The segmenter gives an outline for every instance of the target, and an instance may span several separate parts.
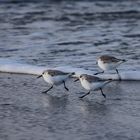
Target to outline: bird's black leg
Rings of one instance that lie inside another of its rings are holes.
[[[89,92],[79,97],[80,98],[82,98],[88,95],[89,93],[90,95],[90,90]]]
[[[103,92],[101,87],[100,90],[104,98],[106,98],[106,96]]]
[[[103,73],[104,73],[104,71],[100,72],[98,72],[93,75],[97,75]]]
[[[52,89],[53,88],[53,84],[50,88],[45,91],[44,91],[41,93],[46,93]]]
[[[116,71],[118,75],[120,81],[121,81],[121,77],[117,68]]]
[[[63,81],[64,85],[64,88],[68,91],[70,90],[66,87],[65,82],[66,81]]]

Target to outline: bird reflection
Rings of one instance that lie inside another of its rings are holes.
[[[60,97],[56,96],[53,96],[49,94],[48,94],[44,96],[43,97],[43,105],[51,110],[62,110],[60,109],[65,110],[66,107],[68,103],[68,95],[64,95]]]

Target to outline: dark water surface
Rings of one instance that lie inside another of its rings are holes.
[[[20,75],[0,74],[0,92],[0,139],[3,140],[70,140],[72,139],[77,140],[140,140],[140,103],[139,82],[114,82],[109,85],[104,89],[107,98],[105,101],[99,92],[96,92],[81,100],[78,98],[84,92],[79,83],[67,82],[70,92],[66,92],[61,86],[55,88],[46,95],[40,92],[48,88],[43,80],[36,80],[36,77],[30,76]]]
[[[53,67],[68,65],[96,70],[99,68],[94,64],[97,57],[103,54],[110,54],[120,58],[124,58],[128,60],[125,64],[120,67],[121,70],[136,69],[140,69],[140,0],[129,1],[67,1],[54,2],[56,1],[33,3],[35,2],[21,3],[0,3],[0,58],[8,58],[13,60],[17,60],[31,64]],[[47,95],[41,94],[41,91],[49,87],[43,80],[38,80],[32,76],[3,74],[0,73],[0,140],[72,140],[70,139],[79,140],[140,140],[140,103],[139,82],[114,82],[104,89],[107,96],[106,102],[98,92],[89,96],[83,100],[79,100],[78,96],[84,92],[79,83],[68,82],[68,87],[72,90],[68,93],[60,86],[53,90]]]

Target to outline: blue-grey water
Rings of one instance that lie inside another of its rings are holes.
[[[128,69],[140,70],[140,0],[106,1],[59,1],[22,2],[6,0],[8,1],[0,3],[0,58],[7,58],[11,60],[18,60],[27,63],[37,65],[53,67],[67,65],[95,70],[100,70],[96,65],[96,59],[104,53],[129,60],[118,69],[126,72]],[[95,92],[81,101],[78,97],[85,91],[79,83],[73,83],[71,80],[66,83],[70,90],[69,92],[64,91],[63,86],[56,87],[46,95],[40,92],[50,87],[41,79],[37,81],[35,76],[24,75],[6,74],[0,73],[0,140],[83,140],[140,140],[140,93],[139,82],[114,82],[110,84],[104,89],[107,98],[105,101],[99,92]]]

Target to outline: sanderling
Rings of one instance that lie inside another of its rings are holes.
[[[99,58],[97,62],[98,66],[104,71],[101,72],[95,73],[94,75],[100,74],[101,73],[105,73],[103,72],[109,70],[114,70],[115,69],[119,77],[119,80],[121,80],[121,78],[117,68],[121,63],[125,62],[127,61],[123,59],[119,59],[112,56],[104,55],[100,57]]]
[[[46,70],[42,73],[43,74],[37,77],[38,78],[43,77],[45,81],[51,85],[51,87],[45,91],[41,92],[44,93],[46,93],[52,89],[54,85],[57,85],[64,84],[64,88],[68,91],[70,90],[66,87],[65,82],[72,74],[73,76],[73,73],[68,73],[57,70],[52,70],[48,69],[50,70]]]
[[[83,75],[80,75],[79,79],[80,79],[81,84],[87,91],[88,89],[88,93],[87,93],[82,96],[79,97],[82,98],[88,95],[89,93],[90,95],[90,91],[96,91],[100,90],[104,98],[106,98],[106,95],[103,93],[102,88],[107,84],[113,80],[106,80],[106,81],[98,77],[90,75],[85,74],[81,74]]]

